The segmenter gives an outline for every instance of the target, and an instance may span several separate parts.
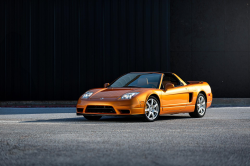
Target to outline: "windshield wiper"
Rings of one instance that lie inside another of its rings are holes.
[[[140,88],[142,87],[136,86],[123,86],[126,87],[133,87]]]

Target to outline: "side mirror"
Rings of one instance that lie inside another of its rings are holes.
[[[166,83],[168,84],[165,84],[165,89],[164,90],[166,91],[170,89],[174,88],[174,84],[170,83]]]
[[[110,84],[109,83],[105,83],[104,86],[104,88],[107,88]]]

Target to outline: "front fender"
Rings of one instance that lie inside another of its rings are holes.
[[[142,106],[145,107],[146,102],[151,95],[155,95],[158,96],[160,104],[161,102],[161,94],[162,90],[148,90],[146,91],[145,91],[139,95],[137,97],[138,101],[140,102],[141,106],[142,108]]]

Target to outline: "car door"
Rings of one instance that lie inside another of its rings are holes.
[[[174,113],[182,110],[185,109],[187,104],[189,100],[189,93],[188,88],[181,83],[174,75],[169,74],[165,74],[163,80],[162,84],[169,83],[173,83],[175,87],[166,91],[164,90],[162,90],[161,100],[161,104],[163,113],[169,113],[173,112]]]
[[[171,112],[180,111],[184,109],[185,109],[189,99],[189,93],[187,89],[183,86],[178,86],[180,87],[175,87],[166,91],[163,90],[162,93],[161,100],[162,104],[163,112]]]

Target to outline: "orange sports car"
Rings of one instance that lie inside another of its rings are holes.
[[[211,106],[212,100],[212,94],[210,86],[207,82],[199,81],[184,81],[174,73],[166,72],[131,72],[120,77],[110,84],[105,82],[104,88],[99,88],[91,89],[84,93],[78,100],[76,112],[77,115],[82,115],[89,120],[99,120],[102,116],[111,115],[111,116],[118,115],[142,115],[146,121],[155,121],[160,115],[167,114],[189,113],[190,116],[196,118],[200,118],[204,116],[207,108]]]

